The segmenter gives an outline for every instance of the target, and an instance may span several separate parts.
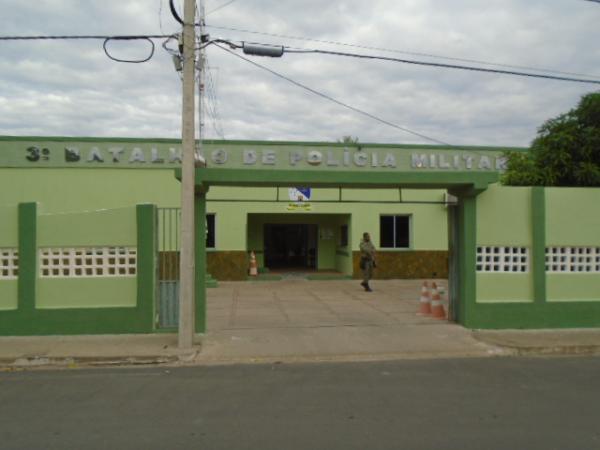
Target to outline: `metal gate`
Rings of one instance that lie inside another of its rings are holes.
[[[447,293],[449,302],[448,307],[448,321],[458,322],[458,305],[460,293],[459,278],[459,268],[458,247],[460,243],[460,230],[458,220],[458,206],[454,205],[448,204],[448,248],[449,256],[448,293]]]
[[[180,231],[181,209],[173,207],[174,208],[157,208],[158,250],[157,278],[158,282],[157,296],[158,328],[172,328],[177,327],[178,323],[179,309],[178,305],[179,293],[179,281],[180,273],[179,269],[180,241]]]

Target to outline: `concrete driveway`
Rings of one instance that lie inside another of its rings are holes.
[[[248,282],[220,282],[218,288],[208,290],[207,332],[202,341],[202,356],[203,360],[278,359],[342,360],[453,356],[489,356],[491,349],[473,338],[471,332],[456,324],[417,315],[422,280],[377,280],[372,282],[373,292],[367,293],[360,286],[358,280],[312,281],[293,277],[280,281]],[[439,280],[438,284],[447,288],[446,280]]]
[[[322,281],[311,281],[301,278],[292,278],[279,281],[249,282],[219,282],[219,289],[208,289],[208,332],[239,329],[350,326],[417,325],[439,325],[442,321],[416,315],[418,310],[422,280],[385,280],[371,282],[374,292],[365,292],[356,280]],[[438,280],[438,285],[447,286],[446,280]]]

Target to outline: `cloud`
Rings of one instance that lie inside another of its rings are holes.
[[[600,76],[600,29],[600,7],[592,2],[492,0],[484,5],[474,0],[388,0],[323,2],[319,0],[284,2],[277,0],[239,0],[206,16],[210,25],[389,49],[385,51],[209,28],[210,36],[307,48],[318,48],[450,63],[468,64],[424,55],[438,55]],[[593,85],[569,83],[311,54],[287,54],[281,59],[257,58],[253,60],[315,90],[401,126],[452,144],[527,146],[543,121],[573,108],[582,94],[598,89]],[[39,135],[157,137],[180,137],[181,83],[170,58],[157,41],[155,57],[145,64],[124,64],[108,60],[102,49],[102,41],[1,41],[0,46],[0,134]],[[232,139],[334,141],[344,135],[358,136],[362,142],[425,143],[421,139],[344,108],[212,47],[207,52],[213,83],[207,83],[204,137]],[[168,0],[89,0],[43,0],[35,3],[6,0],[1,23],[4,35],[49,34],[168,34],[180,29],[169,13]],[[108,49],[117,57],[134,58],[148,55],[148,43],[111,42]],[[206,3],[207,12],[226,2],[214,0]]]

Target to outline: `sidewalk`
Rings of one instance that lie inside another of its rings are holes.
[[[180,351],[177,347],[177,334],[76,336],[15,337],[0,337],[0,369],[56,366],[61,367],[166,364],[189,365],[274,362],[344,361],[370,361],[374,360],[485,357],[532,355],[600,355],[600,330],[580,329],[556,330],[483,330],[469,331],[457,325],[445,323],[431,326],[309,327],[274,329],[250,329],[221,331],[197,337],[197,344],[191,351]]]
[[[468,330],[456,324],[417,315],[420,280],[391,280],[374,282],[375,293],[366,293],[358,287],[356,280],[318,281],[290,280],[274,282],[249,283],[243,282],[221,282],[218,288],[209,290],[208,307],[208,329],[205,335],[196,337],[197,345],[190,351],[180,351],[177,347],[177,334],[163,333],[143,335],[53,336],[29,337],[0,337],[0,368],[60,366],[66,367],[147,364],[227,364],[231,363],[315,361],[361,361],[391,359],[478,357],[526,355],[552,355],[600,354],[600,329],[536,330]]]

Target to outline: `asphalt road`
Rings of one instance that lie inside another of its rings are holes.
[[[600,357],[536,359],[514,358],[432,360],[363,363],[287,364],[168,368],[128,368],[0,373],[0,449],[112,449],[262,449],[292,450],[299,449],[458,449],[463,450],[528,449],[600,449]]]

